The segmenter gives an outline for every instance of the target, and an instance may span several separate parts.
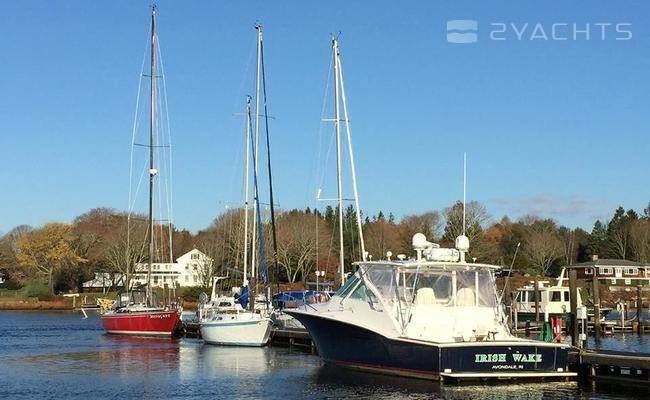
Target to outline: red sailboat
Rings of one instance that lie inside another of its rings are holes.
[[[151,104],[150,108],[149,151],[149,207],[147,236],[149,248],[149,254],[146,286],[142,289],[128,291],[117,296],[116,300],[111,309],[101,315],[102,324],[107,333],[115,334],[138,335],[171,336],[177,331],[181,323],[181,308],[175,305],[161,307],[151,286],[151,274],[155,251],[154,246],[153,192],[155,178],[158,172],[154,164],[154,148],[158,147],[154,140],[154,129],[156,110],[156,77],[157,79],[155,22],[156,10],[153,6],[151,20],[151,67],[149,76],[151,80],[150,91]],[[129,283],[127,272],[126,287]]]

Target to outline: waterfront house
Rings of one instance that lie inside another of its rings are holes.
[[[187,287],[200,286],[204,284],[203,279],[207,272],[212,266],[213,260],[205,254],[197,249],[193,249],[177,258],[175,263],[152,263],[151,283],[153,287],[180,287],[178,286]],[[135,272],[133,276],[133,284],[145,284],[147,280],[148,263],[138,263],[135,267]]]
[[[568,266],[567,268],[576,270],[578,279],[592,280],[595,277],[603,284],[610,287],[611,290],[626,289],[640,285],[645,286],[650,286],[650,264],[642,263],[620,259],[599,259],[598,256],[593,256],[593,260]]]

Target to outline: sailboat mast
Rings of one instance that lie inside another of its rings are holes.
[[[338,67],[338,78],[340,81],[340,88],[343,107],[347,141],[348,143],[348,149],[350,160],[352,181],[357,223],[358,234],[360,245],[362,260],[366,261],[367,256],[363,234],[361,216],[360,202],[357,188],[356,173],[350,128],[350,121],[349,121],[344,83],[342,66],[340,58],[340,52],[337,53]]]
[[[254,129],[255,133],[254,138],[254,159],[258,160],[259,136],[259,122],[260,114],[259,110],[260,98],[261,59],[262,29],[262,25],[258,23],[254,26],[257,31],[257,61],[256,72],[255,119],[255,125]],[[254,279],[257,275],[256,266],[256,255],[255,248],[257,232],[257,217],[258,207],[253,207],[253,226],[252,239],[253,247],[251,265],[251,274]],[[254,190],[254,201],[257,202],[258,198],[257,187]],[[255,163],[254,172],[257,175],[258,171],[257,163]]]
[[[246,131],[245,147],[246,158],[245,165],[245,200],[244,207],[245,211],[244,218],[244,249],[243,262],[244,264],[243,269],[244,275],[243,282],[243,286],[247,286],[248,282],[247,276],[248,268],[248,225],[249,203],[249,180],[250,146],[250,128],[251,100],[250,96],[247,96],[246,105],[246,124],[245,133]]]
[[[334,78],[335,82],[334,89],[335,103],[334,101],[335,111],[336,147],[337,155],[337,191],[339,218],[339,251],[340,273],[341,285],[343,285],[345,278],[344,255],[343,230],[343,205],[342,190],[341,167],[341,143],[340,122],[339,99],[339,57],[338,40],[335,36],[332,40],[333,52]]]
[[[279,270],[278,253],[276,227],[275,219],[273,186],[271,162],[270,140],[269,133],[269,118],[266,85],[265,72],[264,55],[263,42],[260,43],[262,87],[264,110],[266,140],[267,160],[267,164],[269,191],[270,214],[273,250],[273,258],[275,270],[276,288],[278,293],[280,292],[279,285]],[[268,305],[268,298],[270,298],[270,281],[267,270],[267,275],[265,293],[267,296],[267,307]]]
[[[149,211],[148,213],[149,233],[148,237],[149,241],[149,257],[147,277],[147,303],[149,306],[152,299],[151,280],[152,266],[154,255],[154,248],[153,231],[154,227],[153,216],[153,202],[154,178],[157,173],[154,164],[154,134],[155,112],[155,81],[156,77],[155,50],[155,21],[156,9],[153,5],[151,20],[151,53],[150,76],[150,129],[149,158]]]

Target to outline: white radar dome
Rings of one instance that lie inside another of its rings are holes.
[[[461,235],[456,238],[455,242],[455,246],[459,251],[464,252],[468,251],[470,246],[469,239],[466,235]]]

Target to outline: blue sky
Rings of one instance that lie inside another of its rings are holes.
[[[330,34],[339,32],[362,207],[368,214],[390,210],[398,216],[446,207],[462,196],[462,153],[468,152],[468,199],[484,202],[494,219],[531,213],[552,217],[562,224],[590,228],[595,218],[607,217],[617,205],[641,210],[650,198],[647,191],[650,175],[647,167],[650,94],[650,5],[643,1],[519,2],[485,1],[380,1],[276,2],[158,1],[158,31],[164,59],[174,154],[174,216],[177,226],[194,230],[205,228],[226,203],[241,202],[242,132],[241,112],[246,94],[252,93],[254,22],[260,20],[264,27],[272,143],[276,200],[282,208],[314,206],[320,171],[324,171],[323,194],[334,195],[333,160],[317,162],[321,113],[330,57]],[[0,2],[0,181],[4,189],[0,201],[0,232],[22,223],[38,225],[48,221],[67,221],[95,206],[127,208],[130,138],[140,68],[148,34],[149,2],[125,1],[104,2],[68,1]],[[478,22],[478,42],[470,44],[447,43],[446,21],[469,18]],[[580,31],[590,23],[590,41],[577,32],[577,40],[552,40],[552,24],[561,24],[559,36],[570,35],[574,22]],[[616,23],[629,23],[632,40],[617,40]],[[490,31],[505,23],[504,41],[490,40]],[[530,39],[534,26],[539,23],[549,39]],[[320,134],[329,139],[333,127],[324,125]],[[611,23],[602,41],[599,23]],[[520,31],[528,23],[520,41],[511,25]]]

